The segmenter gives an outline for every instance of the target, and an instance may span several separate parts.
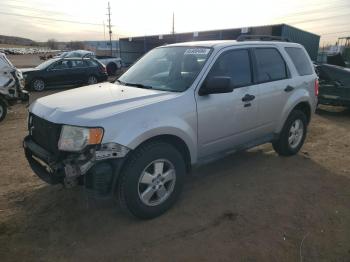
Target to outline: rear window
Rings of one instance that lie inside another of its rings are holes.
[[[312,69],[308,57],[307,59],[307,55],[303,49],[296,47],[286,47],[285,49],[289,56],[293,62],[297,70],[299,75],[303,76],[304,75],[309,75],[313,74],[313,70]]]
[[[287,70],[285,62],[282,57],[280,53],[274,48],[256,48],[255,51],[255,55],[257,66],[257,78],[258,82],[263,82],[274,81],[283,79],[287,78]]]

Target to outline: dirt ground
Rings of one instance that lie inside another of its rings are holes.
[[[288,158],[277,157],[269,144],[244,152],[239,153],[196,169],[190,174],[180,201],[168,212],[161,217],[148,221],[141,221],[125,216],[113,202],[94,201],[88,198],[82,188],[65,189],[60,186],[49,186],[37,178],[30,169],[24,157],[21,142],[26,133],[26,109],[24,105],[15,105],[0,128],[0,261],[279,261],[350,261],[350,111],[341,108],[321,107],[310,125],[308,138],[301,152],[296,156]]]

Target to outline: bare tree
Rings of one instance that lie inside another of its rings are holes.
[[[71,41],[71,42],[67,44],[67,48],[71,49],[72,50],[78,50],[85,49],[85,45],[84,42],[78,41]]]
[[[56,40],[54,39],[49,39],[47,42],[47,46],[51,49],[58,49],[58,45]]]

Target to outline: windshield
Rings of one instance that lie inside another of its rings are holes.
[[[36,68],[40,70],[44,69],[51,65],[53,63],[57,61],[58,60],[60,59],[51,59],[49,60],[48,60],[37,66]]]
[[[211,52],[211,48],[197,47],[180,47],[165,47],[153,49],[144,56],[117,80],[122,84],[144,88],[149,88],[167,91],[180,92],[189,88],[207,60]]]

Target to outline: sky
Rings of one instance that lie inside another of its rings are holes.
[[[175,13],[175,32],[187,32],[228,28],[247,27],[251,26],[284,23],[321,35],[321,44],[335,43],[337,37],[350,36],[350,0],[246,0],[242,1],[224,0],[207,1],[187,0],[128,0],[122,1],[110,0],[113,39],[129,36],[138,36],[170,33],[172,29],[172,14]],[[25,37],[37,41],[46,41],[51,38],[61,41],[80,40],[103,40],[108,38],[107,19],[107,7],[108,1],[103,0],[0,0],[0,34]]]

